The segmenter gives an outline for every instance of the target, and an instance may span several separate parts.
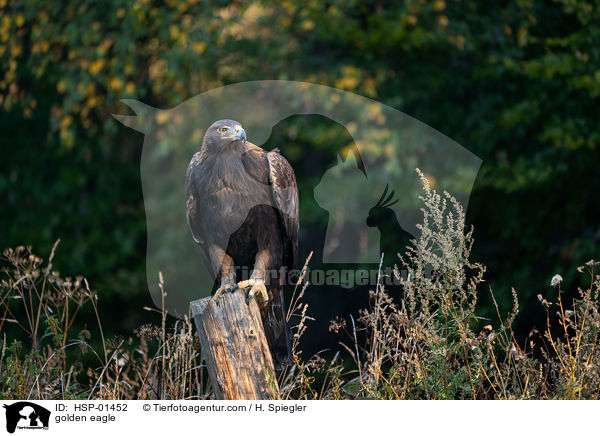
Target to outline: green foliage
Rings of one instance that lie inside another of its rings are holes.
[[[80,1],[0,0],[0,206],[0,247],[30,244],[48,252],[58,236],[67,255],[57,258],[57,267],[67,274],[84,271],[103,292],[105,304],[121,303],[130,316],[115,315],[117,330],[129,332],[147,317],[138,309],[148,297],[144,274],[145,224],[139,175],[141,136],[119,126],[110,114],[126,111],[118,100],[132,97],[157,107],[171,107],[202,91],[233,82],[269,78],[308,81],[357,92],[404,111],[455,139],[484,160],[469,206],[468,220],[478,227],[478,242],[472,249],[491,270],[488,279],[498,291],[499,306],[506,309],[511,303],[510,285],[522,289],[524,319],[544,323],[535,310],[536,285],[546,282],[553,271],[569,271],[598,254],[600,205],[593,194],[600,189],[597,167],[600,118],[596,107],[600,88],[600,9],[598,1],[568,0],[543,1],[512,0],[493,5],[473,0],[382,2],[374,1],[183,1],[115,0],[98,5]],[[300,120],[293,123],[301,138],[320,144],[326,152],[344,145],[320,128],[312,130]],[[291,147],[289,158],[294,166],[311,166],[301,148]],[[485,292],[478,300],[489,317],[494,311],[493,300]],[[319,174],[309,174],[309,182],[301,181],[302,198],[311,197],[310,187]],[[309,203],[302,216],[323,220],[315,203]],[[575,287],[580,277],[565,273],[565,282]],[[526,335],[530,325],[516,327]]]
[[[4,210],[0,222],[2,229],[2,247],[29,244],[49,250],[57,236],[62,235],[63,249],[70,253],[69,262],[59,262],[59,269],[67,272],[84,271],[112,297],[129,303],[148,294],[144,276],[145,226],[139,171],[140,137],[121,127],[110,115],[123,110],[118,100],[132,96],[158,106],[174,105],[205,89],[219,85],[216,70],[221,60],[222,31],[231,27],[238,17],[237,6],[228,13],[220,3],[190,2],[169,2],[162,6],[148,1],[112,1],[100,7],[75,1],[54,3],[25,1],[1,2],[0,37],[0,131],[3,158],[0,162],[0,202]],[[142,315],[138,315],[124,329],[132,330]]]

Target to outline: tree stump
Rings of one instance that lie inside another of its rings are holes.
[[[246,304],[246,292],[240,290],[235,292],[222,294],[216,301],[209,297],[191,302],[190,305],[201,343],[201,351],[206,363],[211,384],[217,399],[240,400],[258,400],[279,399],[279,391],[272,358],[264,332],[259,306],[254,298]]]

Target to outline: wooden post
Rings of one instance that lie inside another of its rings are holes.
[[[279,391],[272,358],[265,335],[260,312],[256,299],[246,302],[246,292],[240,291],[222,294],[216,301],[209,297],[191,302],[190,304],[201,343],[201,351],[206,362],[211,383],[217,399],[240,400],[250,400],[279,399]]]

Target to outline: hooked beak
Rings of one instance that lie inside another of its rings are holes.
[[[240,140],[244,142],[245,144],[246,138],[246,133],[244,129],[240,126],[237,126],[234,132],[233,138],[237,140]]]

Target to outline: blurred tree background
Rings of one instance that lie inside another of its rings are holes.
[[[519,292],[524,330],[537,322],[537,294],[546,292],[553,273],[563,274],[567,285],[575,283],[574,268],[599,254],[600,230],[599,174],[600,114],[596,107],[600,93],[600,2],[575,0],[507,0],[490,4],[473,0],[341,1],[291,0],[274,3],[257,1],[111,1],[100,4],[78,1],[0,0],[0,246],[32,245],[37,252],[47,256],[56,238],[62,238],[53,264],[64,274],[85,274],[101,296],[100,309],[118,333],[134,330],[148,315],[140,307],[150,304],[145,275],[145,220],[139,168],[143,137],[119,124],[110,114],[128,112],[118,100],[131,97],[162,109],[174,106],[201,92],[235,82],[262,79],[288,79],[328,85],[367,96],[409,114],[457,141],[484,160],[467,211],[475,230],[475,259],[488,265],[487,279],[504,309],[510,306],[512,285]],[[286,121],[278,147],[302,176],[301,195],[307,195],[329,163],[329,155],[345,145],[323,120],[300,119]],[[329,307],[319,307],[316,297],[311,314],[326,321],[339,314]],[[308,157],[300,146],[286,148],[285,138],[320,145]],[[325,219],[310,200],[301,212],[317,220]],[[487,291],[481,293],[481,313],[492,314]],[[330,291],[344,300],[352,291]],[[351,304],[342,310],[358,310]]]

